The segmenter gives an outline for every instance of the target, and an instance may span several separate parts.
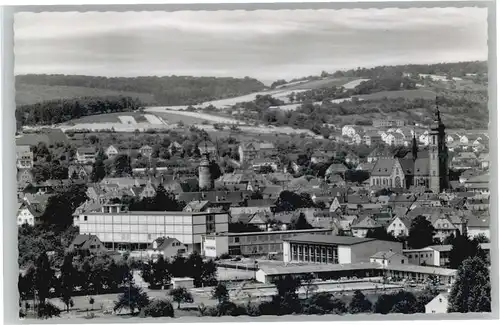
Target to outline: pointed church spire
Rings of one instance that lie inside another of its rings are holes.
[[[436,94],[435,103],[435,109],[436,107],[435,116],[435,121],[437,121],[439,125],[440,124],[442,123],[441,120],[440,112],[439,107],[438,101],[438,97]]]
[[[415,128],[413,132],[412,147],[412,157],[414,161],[417,159],[418,153],[418,145],[416,137],[416,133]]]

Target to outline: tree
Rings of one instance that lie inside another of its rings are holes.
[[[127,176],[131,175],[132,171],[131,162],[131,160],[129,156],[125,154],[120,154],[115,157],[114,162],[114,168],[116,176],[120,177]]]
[[[277,289],[277,295],[273,296],[272,301],[275,307],[274,308],[278,315],[283,315],[295,313],[299,313],[302,309],[301,306],[297,291],[301,284],[300,280],[296,278],[289,275],[284,276],[286,277],[279,278],[273,282]]]
[[[477,235],[473,238],[476,242],[477,242],[481,244],[482,243],[490,243],[490,241],[488,237],[486,237],[486,235],[482,233],[481,233]]]
[[[95,161],[93,164],[91,176],[91,181],[95,183],[100,182],[106,175],[106,168],[104,162],[107,158],[104,153],[104,152],[101,148],[97,153]]]
[[[167,269],[168,265],[163,256],[160,256],[156,262],[152,264],[152,275],[151,282],[149,282],[151,288],[157,288],[162,289],[166,284],[170,282],[170,276]]]
[[[384,294],[379,297],[376,302],[374,306],[374,312],[383,314],[394,313],[400,313],[409,314],[418,312],[418,305],[416,297],[412,293],[401,290],[399,292],[391,294]]]
[[[73,265],[73,254],[67,254],[64,258],[63,263],[60,270],[61,273],[60,278],[60,289],[61,299],[66,306],[66,311],[69,312],[70,305],[72,301],[71,297],[72,297],[73,292],[77,275],[76,270]]]
[[[479,243],[474,239],[470,239],[465,235],[458,235],[452,242],[452,248],[450,252],[449,263],[449,267],[453,269],[457,269],[465,259],[475,256],[485,257],[484,253],[481,249]]]
[[[89,303],[91,306],[91,310],[93,310],[93,306],[95,302],[94,298],[92,297],[89,298]]]
[[[149,303],[143,310],[142,313],[143,311],[145,317],[174,317],[174,310],[172,305],[168,300],[162,299],[155,299]]]
[[[316,291],[318,287],[314,282],[315,278],[312,273],[309,273],[302,277],[301,281],[302,285],[306,288],[306,299],[308,299],[310,294]]]
[[[51,267],[47,254],[44,252],[38,256],[35,266],[34,279],[34,285],[36,294],[38,298],[39,306],[44,304],[49,295],[50,290],[54,279],[54,272]]]
[[[372,304],[365,296],[360,290],[356,290],[350,303],[348,309],[350,314],[365,313],[366,313],[370,312],[372,308]]]
[[[477,256],[465,259],[458,269],[456,279],[453,285],[448,298],[448,312],[459,312],[463,313],[472,312],[491,312],[491,294],[490,273],[487,265],[484,260]]]
[[[60,316],[61,310],[56,306],[49,302],[40,302],[38,306],[38,312],[37,314],[38,318],[47,319],[53,317],[58,317]]]
[[[304,213],[301,212],[298,217],[293,220],[290,226],[290,229],[296,230],[307,229],[311,229],[313,228],[309,223],[306,218]]]
[[[173,297],[172,298],[173,301],[178,303],[178,309],[180,309],[180,304],[183,303],[188,302],[192,302],[193,300],[191,293],[184,287],[178,287],[180,288],[175,288],[171,290],[170,289],[169,295]]]
[[[127,289],[124,292],[118,296],[118,301],[115,302],[114,311],[119,311],[125,308],[129,309],[132,315],[136,310],[140,311],[149,304],[149,298],[147,294],[139,287],[133,284]]]
[[[332,298],[332,309],[333,313],[338,314],[343,314],[347,312],[347,309],[345,304],[342,300],[338,298],[334,298],[333,300]]]
[[[309,314],[328,314],[332,312],[334,308],[332,297],[333,297],[331,293],[323,292],[314,294],[306,300],[304,313]]]
[[[432,225],[430,221],[429,221],[423,216],[417,216],[412,222],[410,228],[408,239],[408,244],[411,248],[416,249],[424,248],[433,244],[433,237],[435,233],[435,229]]]
[[[378,227],[380,228],[369,229],[366,234],[366,238],[372,238],[380,240],[389,241],[397,241],[397,239],[386,231],[383,227]]]
[[[212,299],[216,299],[218,302],[220,304],[229,300],[229,293],[227,287],[222,283],[218,283],[216,287],[213,289],[212,294]]]

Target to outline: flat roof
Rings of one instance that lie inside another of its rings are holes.
[[[127,211],[129,212],[112,213],[94,212],[82,213],[79,215],[112,215],[116,216],[121,215],[135,215],[139,216],[143,215],[168,216],[166,215],[188,216],[194,215],[217,214],[229,214],[226,212],[217,212],[213,211],[209,212],[197,212],[175,211]]]
[[[231,232],[227,232],[211,235],[206,235],[209,236],[213,237],[220,236],[236,236],[255,235],[276,234],[283,234],[287,233],[291,234],[296,233],[302,233],[321,232],[330,231],[330,232],[334,231],[332,229],[324,228],[318,228],[316,229],[298,230],[294,230],[272,231],[267,231],[245,232],[237,233]]]
[[[428,274],[433,274],[445,276],[451,276],[456,274],[457,270],[438,267],[422,266],[410,264],[390,264],[384,269],[390,270],[408,272],[412,272]]]
[[[296,274],[307,273],[324,272],[347,271],[353,270],[382,269],[382,265],[378,263],[366,263],[360,262],[362,263],[336,264],[306,264],[292,263],[285,265],[272,266],[266,265],[262,265],[258,268],[261,270],[267,275],[277,275]]]
[[[362,238],[347,236],[311,235],[307,234],[287,239],[285,241],[293,242],[310,243],[320,243],[336,245],[353,245],[373,241],[377,239],[369,238]]]

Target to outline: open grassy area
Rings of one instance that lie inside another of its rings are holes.
[[[436,93],[430,90],[422,89],[415,89],[411,90],[407,90],[389,91],[384,91],[371,94],[358,96],[361,100],[374,100],[381,99],[385,97],[390,98],[403,98],[411,100],[419,98],[428,99],[433,99],[436,97]]]
[[[78,98],[83,97],[97,97],[120,96],[127,96],[140,99],[144,104],[153,104],[156,102],[154,96],[150,94],[133,92],[125,92],[117,91],[95,88],[64,86],[36,85],[19,83],[16,87],[16,105],[27,105],[49,100]]]

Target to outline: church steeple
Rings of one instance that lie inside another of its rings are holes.
[[[416,137],[416,133],[414,129],[412,143],[412,157],[414,161],[417,159],[418,155],[418,146]]]

